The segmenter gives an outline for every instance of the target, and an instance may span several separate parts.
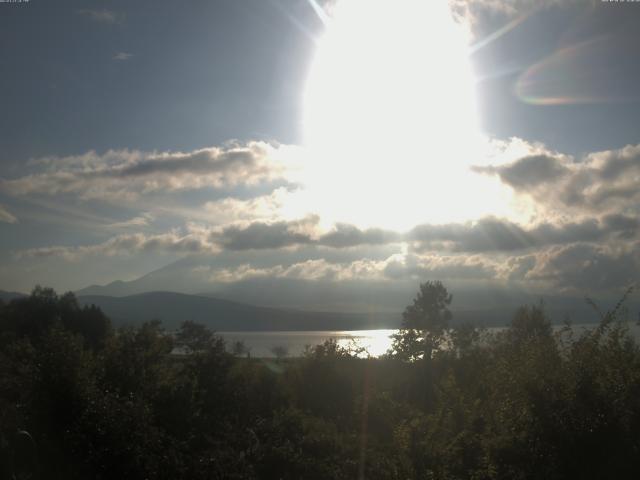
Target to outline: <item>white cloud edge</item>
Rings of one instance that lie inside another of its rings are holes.
[[[13,224],[17,223],[18,221],[17,217],[7,210],[4,206],[0,204],[0,222],[6,223]]]

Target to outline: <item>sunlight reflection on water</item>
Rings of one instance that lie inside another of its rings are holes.
[[[395,329],[377,329],[375,330],[343,331],[278,331],[216,332],[226,340],[227,344],[231,348],[234,342],[241,341],[249,349],[251,357],[268,358],[275,358],[274,348],[283,347],[287,357],[297,357],[302,356],[308,346],[317,346],[330,339],[335,339],[341,347],[361,347],[365,349],[363,356],[379,357],[387,352],[391,346],[392,342],[391,336],[399,330]],[[594,328],[596,324],[573,324],[574,335],[578,336],[586,330]],[[640,341],[640,326],[633,324],[628,324],[630,335]],[[491,327],[486,329],[486,333],[497,333],[506,327]],[[554,325],[555,330],[563,327],[560,325]]]
[[[288,357],[297,357],[303,354],[307,346],[317,346],[330,339],[335,339],[340,346],[345,347],[353,346],[365,348],[367,353],[371,356],[377,357],[385,353],[390,347],[392,342],[391,335],[398,330],[392,329],[381,329],[377,330],[345,331],[304,331],[252,332],[218,332],[227,342],[231,346],[238,341],[242,341],[249,350],[252,357],[273,358],[277,355],[272,350],[277,347],[284,347]]]

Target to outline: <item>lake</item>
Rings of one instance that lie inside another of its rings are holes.
[[[232,332],[216,332],[226,340],[229,346],[238,341],[242,341],[249,350],[252,357],[272,358],[276,356],[273,351],[274,348],[281,347],[285,349],[288,357],[298,357],[303,354],[307,346],[314,346],[319,345],[329,339],[336,339],[339,345],[346,347],[354,344],[359,347],[364,347],[370,355],[376,357],[385,353],[390,347],[392,343],[391,335],[397,332],[397,329],[378,329],[374,330],[342,331],[274,331]],[[577,324],[572,326],[576,334],[595,327],[598,324]],[[640,326],[633,324],[629,324],[629,330],[636,339],[640,339]],[[505,329],[506,327],[487,328],[487,332],[497,332]],[[554,325],[555,330],[563,327],[560,325]]]
[[[237,341],[242,341],[250,351],[252,357],[276,357],[272,350],[277,347],[284,347],[289,357],[297,357],[303,354],[307,346],[317,346],[330,339],[336,339],[339,345],[346,347],[353,342],[358,346],[366,348],[370,355],[379,356],[385,353],[391,345],[391,335],[398,330],[392,329],[381,329],[379,330],[344,331],[278,331],[270,332],[266,331],[244,332],[216,332],[221,336],[231,345]]]

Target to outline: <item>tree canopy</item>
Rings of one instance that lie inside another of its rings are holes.
[[[354,478],[455,480],[640,478],[640,347],[614,313],[604,316],[600,324],[573,337],[571,330],[554,331],[542,306],[522,307],[502,332],[478,334],[478,328],[449,326],[451,296],[441,282],[426,282],[403,315],[403,334],[397,338],[396,354],[380,358],[360,358],[361,351],[341,346],[335,339],[307,349],[304,356],[276,363],[268,359],[234,357],[222,338],[201,325],[186,321],[175,334],[165,331],[157,320],[117,329],[101,328],[103,334],[88,342],[95,333],[83,323],[102,325],[103,314],[80,308],[71,293],[59,296],[49,289],[37,289],[29,298],[11,301],[0,309],[0,479],[52,478],[147,479],[345,480]]]
[[[444,285],[439,281],[428,281],[420,284],[418,292],[412,303],[404,311],[402,317],[402,326],[399,332],[395,335],[392,350],[395,354],[407,360],[430,359],[434,351],[440,348],[452,317],[449,307],[453,298]]]

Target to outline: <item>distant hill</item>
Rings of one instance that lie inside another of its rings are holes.
[[[14,299],[18,298],[22,298],[27,296],[26,294],[17,292],[11,292],[0,290],[0,299],[4,302],[8,302]]]
[[[233,328],[268,330],[352,329],[378,327],[392,328],[400,324],[401,311],[413,301],[418,282],[412,279],[400,279],[392,282],[376,281],[329,281],[286,278],[253,278],[230,282],[212,282],[210,271],[220,267],[220,260],[211,256],[189,256],[129,281],[115,281],[103,286],[93,285],[75,292],[79,298],[92,298],[115,320],[140,321],[154,317],[177,323],[185,319],[191,319],[209,323],[219,330]],[[538,293],[487,282],[469,285],[446,282],[447,288],[453,295],[454,324],[469,323],[491,326],[503,326],[508,324],[518,306],[536,304],[542,300],[552,322],[558,324],[569,318],[573,323],[586,323],[599,321],[596,312],[583,300],[590,292],[567,294],[560,292]],[[604,293],[594,297],[603,312],[614,307],[623,293]],[[627,300],[628,318],[634,320],[639,319],[640,299],[637,292]],[[163,294],[159,305],[148,305],[147,295],[160,295],[160,292],[175,292]]]
[[[309,311],[263,307],[205,296],[184,294],[173,292],[152,292],[122,297],[94,295],[84,295],[77,298],[82,305],[96,304],[112,319],[116,325],[129,324],[137,324],[154,319],[161,320],[167,328],[177,328],[182,321],[189,320],[204,324],[216,331],[285,331],[362,330],[380,328],[399,328],[401,321],[401,312],[394,314],[383,313],[371,314]],[[509,323],[515,311],[513,307],[466,310],[453,310],[453,325],[467,323],[486,326],[503,326]],[[597,317],[585,306],[580,305],[572,310],[566,310],[559,308],[548,308],[547,311],[554,323],[560,323],[567,317],[577,323],[585,323],[597,321]]]
[[[400,279],[392,281],[329,281],[286,278],[252,278],[231,282],[216,282],[211,280],[211,271],[221,267],[221,260],[213,256],[188,256],[130,281],[116,281],[103,286],[94,285],[75,292],[79,296],[128,297],[150,292],[173,292],[264,307],[287,312],[282,318],[291,318],[291,311],[318,312],[348,312],[356,315],[351,317],[344,313],[327,314],[327,319],[348,317],[348,325],[357,325],[361,323],[357,318],[366,318],[363,312],[374,312],[375,323],[384,316],[397,322],[403,309],[411,303],[416,293],[418,281],[411,279]],[[508,324],[518,306],[536,304],[543,300],[547,312],[554,323],[562,323],[567,317],[576,323],[596,322],[598,318],[593,309],[585,303],[585,297],[593,292],[566,294],[559,292],[539,293],[489,282],[462,284],[446,281],[447,288],[453,295],[454,322],[482,324],[489,326],[498,326]],[[613,308],[623,292],[594,294],[595,300],[603,311]],[[640,308],[640,298],[637,292],[627,300],[629,318],[636,321]],[[189,310],[182,310],[184,314],[190,315]]]
[[[137,324],[154,319],[159,319],[169,328],[176,328],[182,321],[189,320],[204,324],[217,331],[284,330],[353,330],[394,327],[399,325],[400,315],[372,315],[352,313],[314,312],[259,307],[215,298],[171,292],[151,292],[142,294],[120,297],[89,295],[78,296],[79,302],[84,305],[94,304],[101,308],[116,324]]]
[[[123,296],[99,295],[77,295],[81,304],[97,304],[116,324],[137,323],[156,318],[172,328],[187,319],[203,323],[216,330],[351,330],[381,328],[395,328],[399,326],[403,307],[398,305],[392,312],[363,308],[359,312],[321,311],[311,307],[269,306],[259,306],[238,302],[233,299],[223,299],[210,294],[197,295],[174,292],[148,292]],[[468,323],[490,327],[508,325],[519,305],[535,304],[541,300],[533,298],[525,299],[518,305],[512,302],[486,302],[480,297],[476,303],[477,308],[453,305],[453,325]],[[559,324],[568,319],[574,323],[589,323],[598,321],[598,317],[594,310],[581,299],[562,297],[546,297],[544,303],[546,311],[553,323]],[[636,320],[640,309],[637,300],[628,302],[629,319]],[[613,306],[613,302],[603,302],[600,307],[605,311]],[[361,313],[368,311],[375,313]]]
[[[81,305],[95,304],[101,308],[116,325],[137,324],[154,319],[160,319],[167,328],[176,328],[184,319],[202,323],[217,331],[278,331],[291,330],[295,331],[330,330],[362,330],[380,328],[396,328],[400,326],[402,308],[398,308],[394,313],[385,312],[365,313],[316,311],[283,307],[278,308],[252,305],[207,295],[196,295],[164,291],[150,292],[123,296],[76,294]],[[506,303],[500,306],[490,305],[475,309],[453,308],[453,325],[468,323],[490,327],[508,325],[517,307]],[[589,323],[598,321],[597,313],[581,299],[557,297],[545,302],[545,308],[553,323],[560,323],[568,318],[574,323]],[[0,291],[0,299],[6,303],[14,299],[26,297],[24,293]],[[637,320],[640,305],[632,299],[628,304],[629,320]],[[113,282],[112,286],[126,286],[126,282]],[[601,307],[604,311],[614,305],[604,303]],[[82,291],[92,291],[90,287]]]
[[[379,281],[327,281],[290,278],[250,278],[232,282],[212,282],[210,270],[220,268],[215,257],[189,256],[129,281],[115,281],[105,285],[94,285],[74,291],[79,296],[103,296],[122,297],[151,292],[169,291],[192,295],[197,295],[280,309],[292,309],[308,311],[353,312],[382,312],[399,314],[413,300],[419,283],[412,279],[404,279],[391,282]],[[447,287],[454,295],[454,308],[458,310],[498,309],[509,308],[537,301],[539,297],[526,292],[489,285],[471,286],[451,284],[447,283]]]
[[[75,292],[77,296],[113,296],[117,297],[131,295],[131,290],[129,287],[129,282],[126,282],[118,280],[103,286],[97,285],[92,285]]]

